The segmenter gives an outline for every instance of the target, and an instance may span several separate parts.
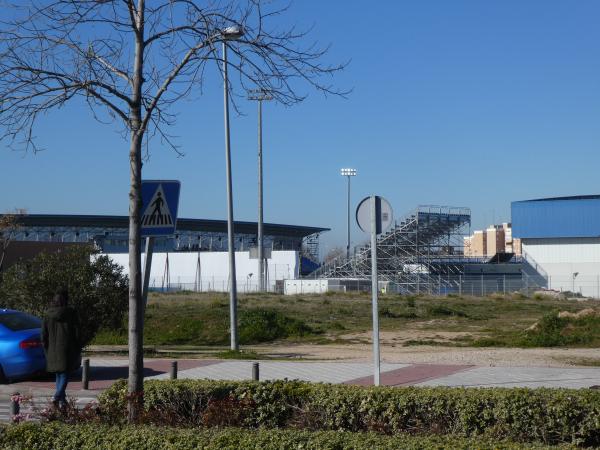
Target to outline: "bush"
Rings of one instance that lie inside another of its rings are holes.
[[[592,342],[596,337],[600,324],[600,318],[596,316],[587,316],[579,318],[573,318],[559,317],[556,312],[545,315],[538,321],[538,325],[536,329],[525,332],[520,339],[519,344],[525,347],[550,347],[572,345],[586,344]]]
[[[58,253],[47,254],[41,253],[33,259],[14,265],[2,274],[2,281],[0,285],[0,306],[23,311],[39,316],[43,316],[55,291],[62,286],[68,287],[71,306],[77,310],[80,319],[83,344],[89,343],[100,328],[117,329],[121,327],[128,302],[128,280],[120,267],[105,256],[92,257],[94,253],[93,248],[86,246],[75,246]]]
[[[300,337],[313,333],[312,329],[302,321],[288,317],[274,310],[260,309],[242,310],[240,314],[239,333],[240,343],[245,344],[253,344],[272,341],[278,339],[289,337]]]
[[[443,305],[429,305],[426,310],[428,315],[431,316],[437,317],[441,316],[468,317],[467,313],[461,310]]]
[[[311,450],[372,449],[384,450],[401,449],[413,450],[422,449],[463,449],[467,448],[488,449],[540,449],[549,447],[537,445],[526,446],[509,442],[484,439],[471,439],[454,436],[385,436],[373,433],[327,432],[312,432],[297,430],[246,430],[234,428],[210,429],[202,430],[139,426],[113,427],[100,425],[81,425],[71,426],[57,423],[47,424],[26,423],[20,425],[7,427],[0,436],[0,444],[2,448],[18,450],[95,450],[100,449],[123,450],[191,450],[195,449],[214,450],[238,450],[255,449],[266,450],[299,449]],[[563,444],[560,448],[574,448]]]
[[[413,319],[418,317],[416,313],[413,311],[404,311],[396,312],[392,311],[389,307],[384,307],[380,309],[380,316],[386,318],[396,318]]]
[[[565,442],[588,445],[600,445],[600,392],[592,390],[501,388],[486,389],[466,388],[423,388],[413,387],[399,388],[317,384],[283,381],[253,383],[197,380],[153,381],[145,382],[145,419],[147,423],[186,426],[209,426],[215,422],[207,422],[206,412],[211,404],[236,405],[231,415],[236,420],[226,424],[250,428],[269,427],[290,427],[324,431],[328,430],[374,432],[395,435],[402,433],[435,434],[452,434],[467,437],[485,436],[489,438],[550,444]],[[123,422],[126,416],[127,384],[123,381],[115,384],[100,396],[100,412],[105,421]]]

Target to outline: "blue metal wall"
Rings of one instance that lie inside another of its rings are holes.
[[[513,238],[556,238],[579,237],[600,237],[600,196],[580,196],[523,201],[519,201],[511,203]]]

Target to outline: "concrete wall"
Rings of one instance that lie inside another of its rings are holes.
[[[159,289],[165,289],[167,282],[167,275],[166,264],[168,254],[170,288],[185,289],[200,291],[228,291],[229,279],[228,252],[177,252],[175,253],[154,253],[152,260],[152,266],[150,276],[150,288]],[[267,260],[269,289],[274,290],[275,280],[294,279],[298,278],[300,266],[298,251],[273,251],[270,259]],[[249,251],[235,253],[237,287],[239,292],[253,292],[258,290],[258,260],[249,258]],[[107,254],[110,258],[124,268],[125,273],[128,273],[128,254]],[[142,265],[145,258],[142,254]],[[200,256],[200,264],[197,263]]]
[[[561,239],[522,239],[523,252],[529,255],[546,271],[549,278],[548,282],[549,288],[559,290],[580,292],[586,296],[600,298],[600,238],[565,238]]]

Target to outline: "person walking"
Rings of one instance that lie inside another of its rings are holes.
[[[63,408],[67,406],[66,395],[66,390],[69,374],[77,369],[80,364],[80,355],[81,349],[78,317],[74,309],[68,306],[68,293],[67,289],[61,289],[54,295],[51,307],[47,311],[46,315],[43,320],[41,337],[46,358],[46,371],[56,375],[56,392],[52,400],[54,405]]]

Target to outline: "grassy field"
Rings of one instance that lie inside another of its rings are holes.
[[[593,347],[600,346],[600,318],[595,316],[577,320],[555,318],[558,311],[576,312],[585,308],[600,309],[600,301],[586,301],[560,300],[542,297],[526,298],[520,295],[510,296],[491,296],[483,298],[450,296],[442,297],[384,295],[380,297],[380,323],[384,338],[389,334],[398,345],[434,345],[457,346],[540,347],[563,346]],[[254,344],[281,340],[319,344],[367,342],[371,323],[371,304],[369,294],[328,294],[322,295],[287,296],[268,294],[241,296],[239,300],[239,334],[241,344]],[[165,346],[219,346],[228,344],[229,307],[227,294],[179,292],[166,294],[151,293],[146,314],[145,344]],[[125,327],[119,331],[103,331],[96,338],[93,344],[127,344]],[[539,321],[539,329],[534,332],[524,330]]]

